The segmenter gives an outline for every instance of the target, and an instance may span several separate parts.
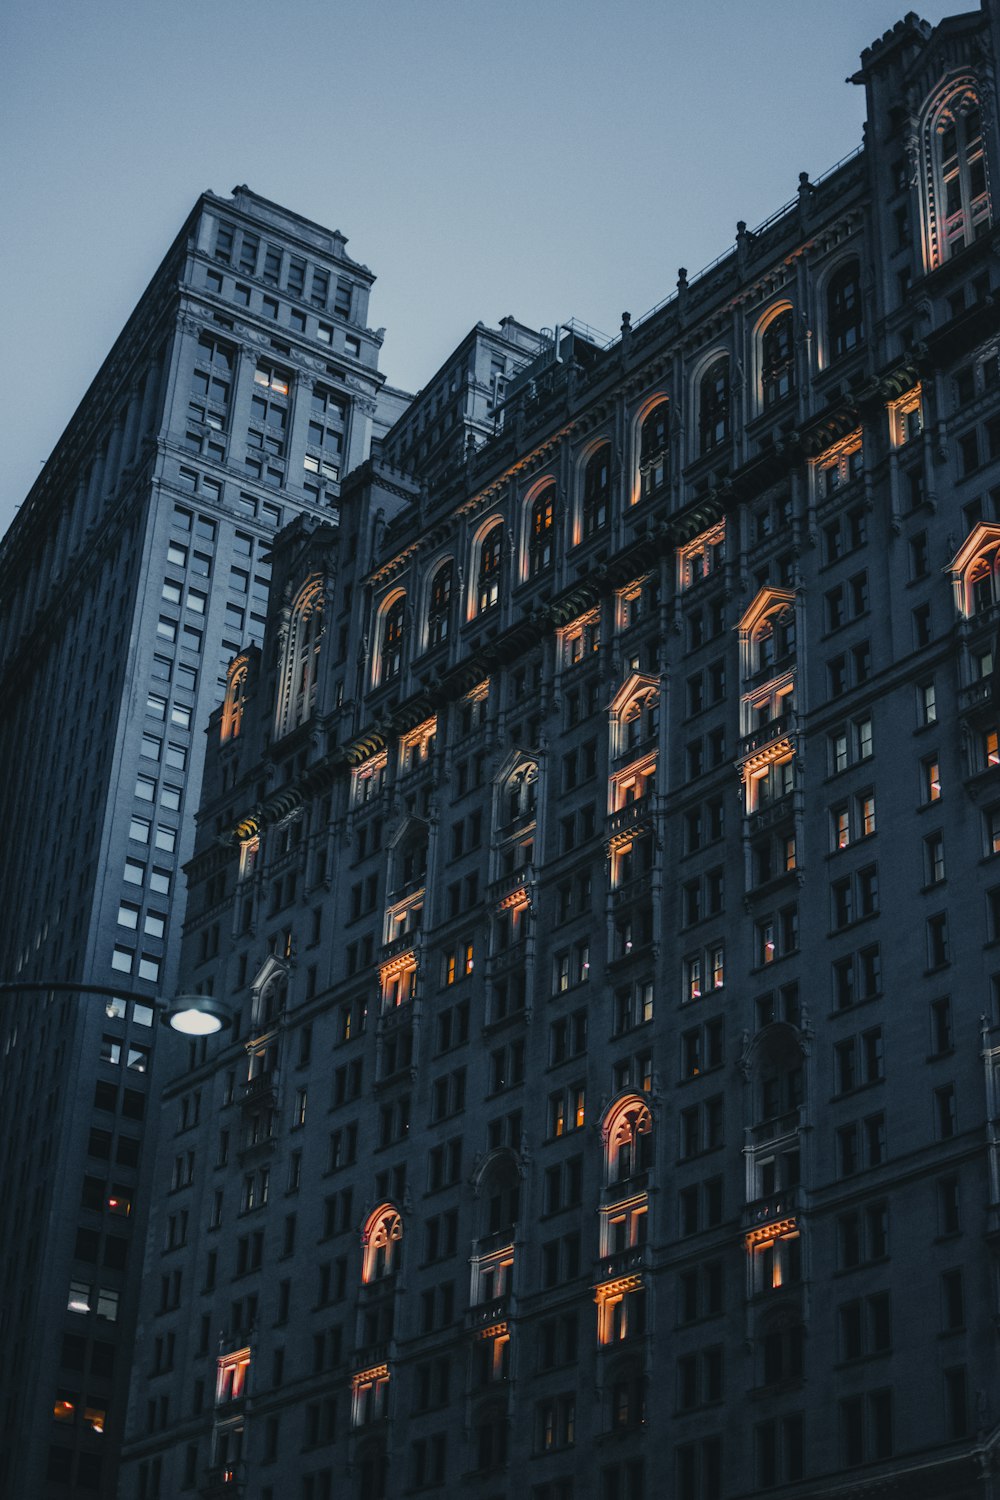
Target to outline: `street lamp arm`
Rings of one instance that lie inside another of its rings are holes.
[[[61,981],[25,980],[21,981],[0,981],[0,996],[22,992],[84,994],[130,1001],[147,1006],[158,1012],[162,1021],[173,1029],[189,1036],[210,1035],[234,1023],[232,1010],[210,996],[196,995],[180,995],[171,1000],[132,991],[118,986]]]
[[[148,1005],[156,1009],[164,1008],[165,1002],[147,994],[141,994],[116,986],[89,984],[61,981],[1,981],[0,986],[0,994],[15,993],[20,991],[93,994],[113,998],[118,998]]]

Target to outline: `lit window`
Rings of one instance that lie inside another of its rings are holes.
[[[530,577],[534,577],[552,566],[553,554],[555,507],[555,486],[550,484],[545,487],[532,503],[529,518],[528,551],[528,572]]]
[[[220,741],[224,743],[237,737],[241,731],[248,679],[249,665],[245,659],[238,658],[230,664],[227,673],[227,682],[220,727]]]
[[[930,270],[960,251],[988,230],[991,216],[979,99],[970,79],[966,80],[928,110],[923,129],[924,171],[922,184],[928,233],[927,256]]]
[[[246,1348],[218,1358],[217,1366],[216,1405],[222,1406],[242,1399],[245,1395],[250,1363],[250,1351]]]
[[[324,593],[322,580],[315,575],[307,581],[300,590],[293,605],[282,658],[277,719],[277,732],[279,736],[290,732],[308,719],[313,711],[316,697],[321,643],[323,629]]]
[[[390,1204],[384,1204],[370,1215],[362,1235],[363,1255],[363,1280],[366,1284],[382,1279],[397,1270],[402,1252],[402,1222],[399,1214]]]
[[[381,680],[384,684],[399,675],[402,666],[405,622],[406,596],[400,593],[384,610],[382,621],[382,635],[380,661],[381,667]]]
[[[859,431],[852,434],[835,447],[827,450],[814,466],[818,496],[822,499],[835,493],[844,486],[861,476],[863,469],[863,451],[861,435]]]
[[[502,523],[498,522],[486,533],[480,544],[477,583],[477,612],[481,613],[495,606],[498,601],[504,528]]]
[[[80,1313],[89,1313],[91,1309],[91,1288],[89,1284],[78,1281],[71,1281],[67,1306],[68,1310]]]

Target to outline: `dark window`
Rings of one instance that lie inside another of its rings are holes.
[[[728,440],[730,428],[730,380],[728,356],[722,356],[712,362],[701,378],[699,389],[699,420],[700,452],[705,453],[715,450]]]
[[[588,460],[584,473],[582,520],[584,538],[588,537],[606,525],[608,518],[608,508],[610,489],[610,465],[611,449],[609,444],[603,444]]]
[[[863,336],[862,305],[859,262],[852,260],[840,268],[831,279],[827,294],[827,308],[830,361],[835,360],[859,346]]]
[[[794,388],[793,314],[791,309],[786,309],[775,317],[767,326],[763,334],[761,347],[763,404],[765,409],[780,402],[790,394]]]

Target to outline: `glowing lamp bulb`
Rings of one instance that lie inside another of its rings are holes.
[[[171,1017],[170,1024],[173,1029],[187,1035],[197,1036],[214,1034],[221,1029],[221,1022],[215,1017],[192,1009],[182,1011]]]

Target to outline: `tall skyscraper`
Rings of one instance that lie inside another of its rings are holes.
[[[208,192],[198,200],[0,546],[0,677],[4,706],[0,735],[0,813],[5,836],[0,881],[0,979],[108,982],[150,997],[174,992],[184,906],[183,865],[192,852],[206,719],[221,696],[230,657],[263,637],[273,534],[300,512],[336,520],[341,479],[407,404],[377,370],[382,333],[366,327],[372,272],[346,255],[346,238],[239,187],[229,199]],[[152,1008],[138,1003],[31,996],[0,1003],[0,1126],[4,1143],[0,1188],[8,1208],[0,1241],[0,1493],[12,1500],[113,1494],[128,1383],[151,1158],[147,1145],[155,1086]]]
[[[420,480],[435,451],[396,434],[343,486],[339,529],[303,515],[279,537],[265,646],[236,660],[211,726],[185,938],[184,980],[231,1002],[239,1018],[229,1042],[193,1048],[166,1089],[123,1479],[126,1500],[530,1496],[532,1500],[727,1500],[753,1495],[983,1498],[995,1489],[1000,1418],[996,1346],[1000,1023],[1000,715],[994,668],[1000,546],[1000,272],[996,256],[1000,25],[993,6],[930,26],[911,14],[862,55],[867,144],[738,241],[732,251],[602,348],[577,327],[556,331],[506,384],[495,437]],[[419,398],[430,427],[452,402],[449,361]]]

